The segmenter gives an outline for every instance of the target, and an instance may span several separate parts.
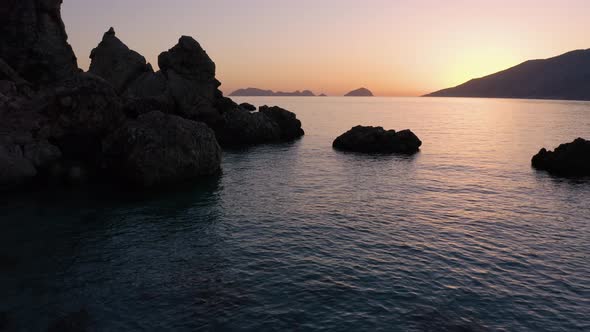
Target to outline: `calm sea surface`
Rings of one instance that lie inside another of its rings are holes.
[[[15,331],[41,331],[64,314],[86,308],[94,331],[290,330],[361,331],[590,331],[590,179],[559,179],[531,169],[530,159],[542,146],[551,148],[579,137],[590,138],[590,103],[515,100],[389,98],[242,98],[237,101],[282,106],[294,111],[303,122],[307,135],[295,143],[224,152],[223,175],[195,186],[160,195],[119,194],[100,190],[90,193],[72,189],[57,193],[40,193],[0,198],[0,312],[6,312]],[[414,156],[373,156],[335,152],[330,145],[335,137],[357,124],[378,125],[393,129],[411,128],[424,142],[421,152]]]

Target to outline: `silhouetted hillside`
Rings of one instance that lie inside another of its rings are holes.
[[[300,91],[298,90],[294,92],[283,92],[281,91],[275,92],[271,90],[265,90],[254,88],[247,88],[245,89],[240,89],[235,91],[230,94],[230,96],[302,96],[311,97],[316,95],[313,92],[308,90]]]
[[[474,79],[457,87],[441,90],[425,96],[431,97],[475,97],[508,98],[549,99],[584,100],[590,100],[590,49],[586,50],[577,50],[555,57],[543,60],[531,60],[506,70],[482,78]]]
[[[345,96],[349,96],[366,97],[372,97],[373,95],[373,93],[369,90],[365,88],[358,88],[360,89],[354,90],[346,94]]]

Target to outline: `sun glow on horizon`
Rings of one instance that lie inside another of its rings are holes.
[[[164,5],[154,0],[103,1],[98,3],[90,0],[66,0],[62,6],[66,27],[82,68],[88,69],[90,50],[95,47],[108,27],[114,26],[119,37],[131,48],[140,53],[157,68],[157,54],[172,47],[181,35],[190,35],[199,41],[217,65],[217,75],[226,94],[240,88],[253,87],[278,91],[311,90],[318,94],[339,95],[363,86],[382,96],[419,95],[450,87],[509,68],[526,60],[556,56],[571,50],[590,47],[584,31],[590,31],[590,22],[586,15],[590,10],[590,3],[584,0],[568,0],[476,1],[450,0],[443,4],[433,0],[368,0],[361,5],[351,0],[281,2],[266,0],[239,1],[219,0],[213,3],[203,1],[171,0]]]

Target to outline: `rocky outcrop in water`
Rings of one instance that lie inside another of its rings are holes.
[[[265,115],[259,112],[250,112],[243,110],[236,109],[236,110],[224,112],[222,124],[216,130],[219,143],[225,146],[235,146],[252,145],[268,143],[279,142],[281,137],[281,130],[277,123],[273,121]]]
[[[532,166],[539,170],[545,170],[552,174],[566,176],[590,176],[590,141],[580,138],[578,138],[572,142],[561,145],[553,151],[548,151],[544,148],[536,155],[532,159]]]
[[[61,0],[8,0],[0,8],[3,19],[0,26],[3,38],[0,42],[0,164],[0,190],[20,188],[27,185],[45,183],[122,182],[139,187],[164,186],[218,173],[220,169],[221,152],[218,142],[229,145],[258,144],[289,140],[302,133],[301,124],[292,113],[279,109],[251,112],[253,106],[239,106],[221,93],[215,74],[215,65],[196,40],[186,36],[181,37],[176,45],[159,56],[160,71],[156,72],[143,56],[127,47],[116,35],[114,29],[107,31],[99,45],[92,52],[89,73],[84,73],[78,69],[60,17]]]
[[[182,118],[178,116],[165,114],[156,110],[128,121],[120,128],[106,138],[104,142],[105,163],[108,170],[117,176],[123,181],[135,186],[144,187],[153,187],[193,180],[205,175],[212,175],[220,171],[221,150],[216,140],[214,132],[205,124]]]
[[[381,127],[374,127],[356,126],[336,139],[333,143],[333,147],[338,150],[368,153],[393,153],[412,154],[418,152],[422,143],[418,137],[410,130],[404,130],[397,132],[394,130],[385,130]]]
[[[370,97],[374,96],[372,92],[369,90],[365,88],[361,88],[354,90],[344,95],[347,97]]]
[[[294,140],[304,135],[300,120],[297,119],[295,114],[279,107],[275,107],[261,106],[258,112],[251,112],[245,109],[240,106],[240,108],[223,114],[223,120],[222,124],[217,130],[219,140],[221,144],[230,146],[285,142]]]
[[[285,97],[313,97],[316,95],[312,91],[308,90],[288,92],[280,91],[275,92],[271,90],[266,90],[255,88],[247,88],[243,89],[239,89],[231,93],[230,95],[235,97],[240,96],[262,96]]]
[[[281,140],[288,141],[293,140],[299,138],[304,135],[304,131],[301,124],[300,120],[297,119],[295,114],[286,110],[276,106],[270,107],[265,105],[259,108],[259,112],[263,114],[269,118],[277,124],[280,130],[280,136]]]

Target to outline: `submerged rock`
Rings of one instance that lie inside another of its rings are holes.
[[[122,127],[104,140],[104,147],[106,170],[115,177],[136,186],[145,187],[151,187],[171,185],[198,178],[202,176],[215,174],[220,172],[221,150],[216,140],[213,131],[204,124],[161,112],[155,111],[140,116],[135,120],[130,120]]]
[[[536,155],[532,159],[532,166],[537,169],[547,171],[552,174],[567,176],[590,176],[590,141],[580,138],[578,138],[572,142],[561,145],[553,151],[548,151],[544,148]]]
[[[286,141],[297,139],[305,134],[302,128],[301,121],[297,119],[295,114],[291,112],[276,106],[272,107],[265,106],[261,106],[259,111],[277,123],[279,127],[281,132],[280,136],[281,140]]]
[[[335,139],[333,143],[333,147],[339,150],[368,153],[395,153],[412,154],[418,152],[422,142],[414,133],[409,130],[405,130],[398,132],[394,130],[385,130],[381,127],[373,127],[357,126]]]

